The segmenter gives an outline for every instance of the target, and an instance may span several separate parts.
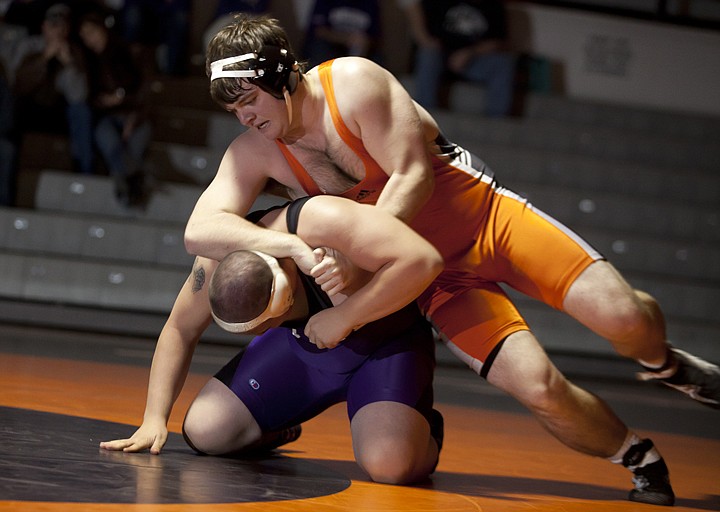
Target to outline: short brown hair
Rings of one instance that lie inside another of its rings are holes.
[[[221,262],[212,275],[209,285],[209,298],[213,314],[227,322],[245,322],[258,316],[265,310],[269,302],[273,283],[273,273],[267,263],[258,255],[250,251],[241,250],[230,253]]]
[[[265,16],[255,16],[244,13],[239,13],[234,16],[233,22],[220,30],[209,43],[206,53],[206,76],[211,77],[211,64],[218,60],[254,52],[258,53],[266,46],[272,46],[286,50],[292,54],[292,49],[287,34],[276,19]],[[210,94],[214,101],[221,105],[233,104],[244,92],[246,79],[238,78],[224,78],[211,81]],[[244,61],[230,65],[225,69],[248,69],[248,62]]]

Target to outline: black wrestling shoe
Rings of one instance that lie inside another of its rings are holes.
[[[271,433],[260,448],[264,451],[270,451],[295,441],[301,436],[302,430],[301,425],[296,425],[279,431]]]
[[[666,367],[655,371],[650,370],[637,375],[642,380],[658,380],[668,386],[676,389],[686,394],[697,401],[705,405],[720,410],[720,368],[695,356],[677,348],[671,347],[669,351],[669,361]]]
[[[299,438],[302,432],[302,425],[296,425],[282,430],[263,433],[261,439],[256,443],[241,449],[233,453],[232,456],[243,457],[264,457],[269,455],[269,452],[287,444],[295,441]]]
[[[439,458],[443,443],[444,437],[444,419],[441,413],[437,409],[432,409],[430,415],[429,421],[430,425],[430,431],[431,437],[435,440],[438,447],[438,460],[430,473],[434,472],[439,462]]]
[[[623,465],[629,468],[634,473],[633,481],[635,488],[630,491],[628,499],[635,502],[665,506],[673,506],[675,501],[675,496],[669,480],[669,471],[662,457],[653,462],[637,468],[636,464],[641,463],[646,453],[653,448],[652,440],[646,439],[640,443],[631,447],[623,458]]]

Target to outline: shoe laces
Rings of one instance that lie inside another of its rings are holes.
[[[636,474],[632,479],[633,484],[634,484],[636,489],[639,490],[643,490],[650,486],[650,482],[648,478],[645,476]]]

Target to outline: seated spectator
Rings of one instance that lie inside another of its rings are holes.
[[[441,85],[448,71],[452,77],[485,84],[486,116],[501,117],[512,113],[515,84],[516,57],[507,49],[507,30],[506,11],[502,0],[451,0],[440,2],[429,0],[398,0],[406,11],[416,47],[416,55],[414,69],[415,91],[414,98],[425,108],[438,108]]]
[[[224,27],[232,23],[235,13],[241,12],[256,15],[268,14],[270,7],[270,0],[219,0],[212,21],[203,33],[203,55],[211,39]]]
[[[92,120],[91,113],[87,100],[87,80],[82,49],[71,40],[71,12],[66,4],[54,4],[46,12],[39,35],[32,35],[18,43],[10,74],[13,80],[13,91],[16,101],[16,126],[21,135],[31,130],[36,131],[64,133],[69,135],[71,153],[75,169],[84,174],[93,173]]]
[[[125,205],[139,205],[144,199],[144,158],[151,139],[152,129],[147,115],[145,102],[147,87],[142,70],[137,64],[129,45],[105,25],[104,18],[91,12],[83,17],[79,26],[79,35],[88,52],[86,57],[88,74],[90,102],[96,122],[94,133],[95,142],[109,173],[115,178],[117,198]]]
[[[125,0],[122,8],[118,14],[120,22],[123,28],[123,36],[127,41],[135,46],[136,50],[152,50],[155,54],[155,62],[159,71],[164,74],[175,75],[182,75],[187,71],[188,51],[188,43],[190,28],[190,19],[192,4],[192,0]]]
[[[12,206],[15,204],[16,182],[16,159],[17,153],[16,148],[13,117],[14,111],[13,101],[9,85],[6,78],[4,67],[0,67],[0,206]]]
[[[12,0],[6,7],[2,17],[5,23],[14,27],[21,27],[29,34],[35,35],[41,33],[41,26],[46,12],[57,0]]]
[[[364,0],[316,0],[310,19],[305,44],[304,55],[308,60],[311,67],[333,58],[345,56],[359,56],[369,58],[377,62],[381,61],[378,42],[381,34],[381,20],[379,2]]]

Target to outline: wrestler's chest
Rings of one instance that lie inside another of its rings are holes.
[[[297,146],[292,148],[291,152],[297,161],[323,192],[327,194],[339,194],[353,187],[365,177],[365,167],[361,159],[348,147],[342,143],[330,143],[320,147],[311,147]]]

